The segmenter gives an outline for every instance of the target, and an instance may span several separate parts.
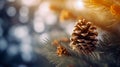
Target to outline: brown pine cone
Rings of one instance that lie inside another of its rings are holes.
[[[61,42],[67,42],[68,41],[69,42],[67,38],[61,38],[60,41],[58,41],[60,40],[54,40],[52,43],[52,45],[56,46],[57,48],[56,52],[58,56],[70,56],[70,54],[66,48],[60,44],[60,42],[61,40]]]
[[[96,30],[96,27],[91,24],[91,22],[89,22],[84,19],[80,20],[79,20],[74,27],[74,29],[72,35],[70,39],[70,47],[74,50],[80,53],[82,53],[86,54],[90,53],[95,50],[98,39],[97,38],[98,34]]]
[[[64,47],[60,45],[57,47],[57,51],[56,52],[58,56],[64,56],[62,55],[66,56],[70,56],[70,54],[65,47]]]

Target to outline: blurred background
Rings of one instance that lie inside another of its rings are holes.
[[[45,0],[0,0],[0,67],[46,67],[55,66],[50,63],[49,63],[47,59],[46,59],[40,55],[37,54],[34,50],[34,45],[44,43],[46,38],[48,39],[52,36],[56,36],[56,34],[60,33],[61,31],[66,30],[67,30],[69,34],[69,32],[68,27],[69,29],[71,25],[73,25],[74,24],[69,24],[69,25],[65,27],[67,29],[64,29],[64,26],[59,24],[58,22],[58,18],[57,14],[56,14],[52,11],[51,11],[49,7],[50,3],[49,1]]]

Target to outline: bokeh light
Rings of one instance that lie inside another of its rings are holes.
[[[83,0],[76,0],[75,2],[74,0],[73,8],[74,6],[75,10],[80,10],[84,9],[84,5],[82,1]]]
[[[29,12],[29,8],[25,6],[22,6],[20,9],[20,13],[19,11],[20,16],[28,16]]]
[[[0,50],[3,51],[7,48],[8,44],[6,40],[4,38],[0,38]]]
[[[17,26],[16,28],[16,26],[10,29],[12,30],[10,31],[11,35],[15,36],[16,38],[21,39],[26,38],[24,37],[28,36],[29,32],[27,27],[25,26]]]
[[[37,3],[41,0],[21,0],[22,4],[26,6],[33,6],[37,4],[39,4]]]
[[[33,25],[35,32],[40,33],[44,31],[45,30],[45,26],[43,20],[39,18],[35,18],[34,23],[33,21]]]
[[[14,44],[9,44],[11,45],[7,50],[7,52],[9,56],[13,56],[17,55],[19,51],[18,46]]]
[[[31,55],[32,47],[28,44],[21,44],[20,51],[21,49],[22,55],[22,59],[26,62],[27,62],[31,61],[32,57]]]
[[[38,9],[35,14],[37,15],[41,15],[43,17],[50,13],[51,12],[50,7],[49,9],[50,3],[48,2],[44,2],[40,4]]]
[[[46,24],[50,25],[54,25],[55,24],[57,20],[57,16],[55,14],[52,13],[48,14],[45,18],[45,20]]]
[[[20,13],[19,20],[21,23],[25,23],[28,22],[29,18],[29,8],[24,6],[23,6],[20,8],[19,15]]]
[[[16,12],[16,11],[15,7],[11,7],[13,6],[7,8],[7,14],[12,17],[15,16]]]
[[[29,19],[29,17],[27,16],[22,16],[24,17],[20,16],[19,17],[19,21],[22,23],[27,23]]]
[[[32,60],[32,56],[29,54],[22,54],[22,59],[26,62],[30,62]]]

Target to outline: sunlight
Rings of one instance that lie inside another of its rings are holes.
[[[37,4],[38,2],[38,0],[22,0],[22,4],[28,6],[33,6]]]
[[[82,10],[84,8],[84,4],[83,4],[82,0],[76,0],[78,1],[74,1],[74,8],[77,10]]]

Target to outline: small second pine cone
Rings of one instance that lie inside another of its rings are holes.
[[[72,35],[70,39],[70,47],[74,50],[80,53],[90,53],[95,50],[98,39],[97,40],[98,33],[95,26],[93,25],[92,24],[92,23],[87,21],[84,19],[80,20],[79,20],[74,27],[74,29]]]
[[[56,52],[58,56],[64,56],[62,55],[66,56],[70,56],[70,54],[65,47],[64,47],[60,45],[57,47],[57,51]]]

